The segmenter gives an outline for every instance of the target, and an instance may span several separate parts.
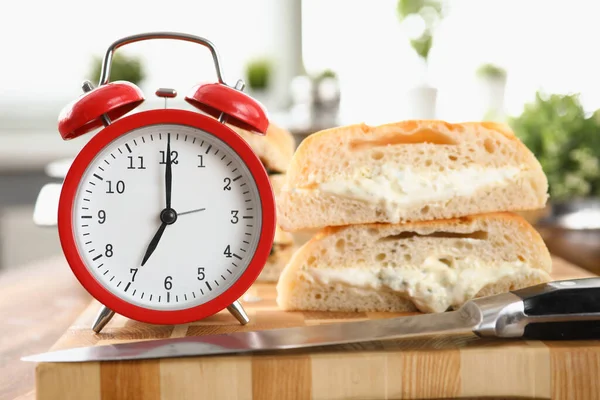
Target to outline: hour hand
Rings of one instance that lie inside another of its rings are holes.
[[[168,224],[165,222],[163,222],[154,236],[151,241],[147,249],[142,261],[141,266],[144,266],[147,261],[155,250],[162,236],[165,229]]]

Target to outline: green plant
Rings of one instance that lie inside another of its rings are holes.
[[[493,64],[487,63],[489,64],[484,64],[479,67],[476,72],[477,76],[481,77],[496,78],[502,78],[506,77],[506,71],[502,68]]]
[[[252,60],[246,66],[246,82],[249,88],[253,90],[264,90],[268,88],[270,83],[272,72],[273,67],[271,61],[265,58]]]
[[[336,78],[337,76],[337,74],[332,70],[330,69],[326,69],[324,70],[318,74],[316,76],[315,80],[319,81],[328,78]]]
[[[535,101],[526,105],[522,115],[509,121],[517,135],[536,156],[548,178],[551,198],[558,202],[577,197],[592,196],[600,196],[600,112],[598,111],[591,115],[585,113],[577,95],[544,95],[537,92]]]
[[[416,53],[426,61],[428,60],[429,53],[433,43],[433,33],[438,24],[443,17],[443,12],[441,0],[399,0],[397,4],[397,14],[400,22],[404,22],[409,18],[413,18],[420,19],[423,26],[422,30],[418,35],[410,38],[410,43]]]
[[[116,81],[120,80],[127,81],[138,85],[145,79],[145,73],[141,59],[139,57],[129,56],[122,53],[115,53],[112,60],[110,79],[112,81]],[[96,57],[93,61],[90,75],[93,83],[96,84],[99,80],[101,72],[102,58]]]

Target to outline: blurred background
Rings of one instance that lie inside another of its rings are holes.
[[[101,57],[110,43],[124,36],[149,31],[178,31],[204,36],[214,42],[220,51],[227,83],[234,84],[239,77],[246,80],[248,92],[266,105],[272,120],[293,131],[298,143],[311,133],[331,126],[360,122],[377,124],[411,118],[438,118],[450,121],[487,120],[509,123],[540,160],[550,181],[552,201],[548,209],[526,216],[537,224],[552,251],[598,273],[600,209],[595,199],[600,193],[600,79],[600,58],[597,50],[599,2],[584,0],[561,1],[547,0],[324,0],[227,0],[218,2],[173,0],[156,5],[140,1],[103,0],[102,4],[71,0],[13,2],[3,6],[0,40],[0,272],[60,253],[56,229],[35,227],[32,217],[36,199],[44,183],[61,181],[69,162],[93,135],[64,143],[57,132],[56,121],[60,109],[81,94],[81,81],[87,78],[97,82]],[[155,41],[133,44],[117,52],[112,78],[135,81],[148,97],[141,109],[162,107],[162,100],[152,95],[158,87],[175,88],[180,94],[169,106],[187,108],[183,98],[193,84],[216,79],[209,53],[193,44],[169,41]]]

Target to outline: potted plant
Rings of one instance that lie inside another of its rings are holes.
[[[145,79],[145,71],[141,60],[139,57],[129,56],[121,52],[116,52],[112,59],[110,81],[116,81],[121,80],[130,82],[139,85]],[[97,57],[93,61],[90,74],[90,78],[95,85],[99,82],[102,65],[102,59]]]
[[[268,107],[271,86],[272,82],[273,66],[271,60],[264,58],[258,58],[248,62],[245,69],[246,82],[248,94],[253,97],[264,105]]]
[[[332,69],[326,69],[312,77],[312,96],[313,100],[312,109],[313,124],[320,129],[328,128],[337,125],[340,101],[340,89],[337,75]]]
[[[507,74],[504,69],[494,64],[489,63],[481,65],[476,72],[481,101],[481,105],[483,108],[484,119],[492,121],[503,121],[505,117],[504,102]]]
[[[409,91],[409,106],[412,118],[429,119],[434,119],[436,111],[437,89],[428,83],[428,64],[429,54],[433,44],[433,39],[436,28],[443,17],[443,12],[441,0],[399,0],[397,4],[397,14],[400,21],[405,27],[409,37],[411,46],[422,61],[424,73],[424,80]]]
[[[592,199],[596,200],[600,194],[600,109],[592,114],[585,113],[577,95],[548,95],[537,93],[534,102],[526,105],[522,114],[518,117],[509,120],[516,134],[536,156],[540,162],[549,182],[550,204],[562,208],[571,203]]]

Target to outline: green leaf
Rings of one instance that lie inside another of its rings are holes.
[[[432,44],[432,35],[426,32],[420,38],[415,40],[411,40],[410,43],[413,48],[419,56],[427,60],[429,52],[431,48]]]
[[[249,62],[246,66],[246,82],[249,88],[255,90],[263,90],[268,88],[269,86],[272,73],[272,65],[271,61],[265,58],[260,59],[256,59]]]
[[[110,81],[117,81],[119,80],[128,81],[138,85],[145,79],[145,72],[140,58],[126,55],[122,53],[116,52],[113,57],[111,67]],[[92,82],[95,84],[99,81],[101,70],[102,58],[95,58],[92,64],[91,77]]]
[[[516,134],[531,151],[535,154],[548,178],[551,196],[556,202],[580,196],[600,195],[600,113],[597,111],[591,115],[586,115],[577,95],[548,95],[537,92],[533,102],[525,106],[523,112],[519,117],[511,119],[510,123]]]
[[[506,71],[502,68],[493,64],[483,64],[478,68],[476,72],[477,76],[484,77],[498,78],[502,78],[506,76]]]
[[[408,16],[412,14],[417,14],[420,10],[420,9],[424,7],[426,2],[425,0],[399,0],[397,4],[397,11],[400,21],[404,20]]]

